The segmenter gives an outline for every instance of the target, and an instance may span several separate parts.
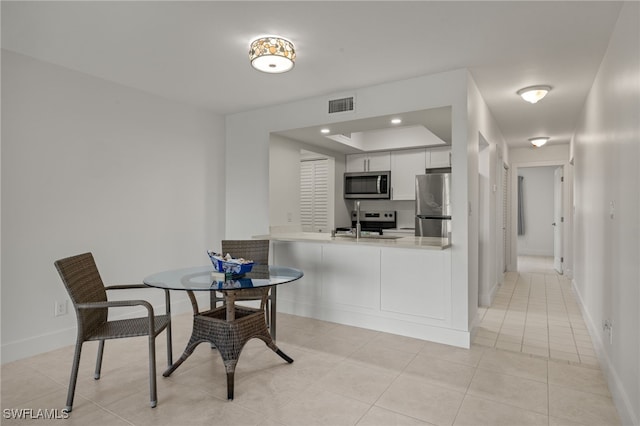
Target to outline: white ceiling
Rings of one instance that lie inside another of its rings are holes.
[[[113,2],[1,1],[3,48],[168,98],[206,108],[223,115],[315,96],[337,93],[386,82],[461,68],[468,68],[510,146],[528,146],[527,138],[547,134],[553,143],[567,143],[604,54],[621,6],[620,2],[567,1],[459,2],[408,1],[230,2],[204,1],[188,2]],[[297,51],[297,64],[290,73],[269,75],[254,71],[248,64],[248,43],[259,35],[276,33],[293,40]],[[514,94],[519,88],[539,84],[552,85],[552,92],[537,105],[526,104]]]

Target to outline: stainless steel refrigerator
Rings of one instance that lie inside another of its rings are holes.
[[[418,236],[450,238],[451,228],[451,215],[450,192],[451,173],[431,173],[433,174],[416,175],[416,202],[415,235]]]

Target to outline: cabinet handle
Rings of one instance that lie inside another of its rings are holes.
[[[363,159],[363,171],[367,171],[367,166],[366,164],[367,160],[365,159]]]
[[[451,167],[452,163],[452,154],[453,153],[449,152],[449,167]]]
[[[367,159],[367,171],[370,171],[370,159]]]

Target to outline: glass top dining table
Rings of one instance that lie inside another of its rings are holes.
[[[301,270],[282,266],[255,264],[250,272],[240,276],[233,276],[220,280],[212,265],[171,270],[148,275],[143,281],[145,285],[162,289],[186,291],[194,310],[192,334],[181,357],[164,372],[163,376],[168,377],[189,357],[200,343],[208,342],[219,351],[224,363],[227,376],[227,399],[234,399],[234,380],[235,368],[244,345],[249,339],[256,338],[263,340],[268,347],[288,363],[293,363],[293,359],[280,350],[275,343],[275,297],[272,301],[271,317],[272,333],[268,330],[264,310],[235,305],[235,300],[251,289],[270,288],[273,293],[277,285],[288,283],[299,279],[304,275]],[[211,306],[210,310],[201,310],[194,294],[198,291],[218,291],[225,294],[225,304],[220,307]]]
[[[238,276],[232,276],[223,281],[211,275],[215,272],[212,265],[171,270],[157,273],[144,278],[143,283],[152,287],[173,290],[208,291],[221,291],[221,292],[254,288],[269,287],[291,282],[302,278],[304,274],[301,270],[283,266],[255,264],[251,272]]]

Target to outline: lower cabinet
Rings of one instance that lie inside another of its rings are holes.
[[[451,301],[451,279],[450,250],[427,252],[416,250],[388,249],[383,248],[381,259],[381,282],[380,307],[382,311],[431,318],[438,320],[446,320]]]
[[[334,305],[348,305],[360,308],[378,309],[380,298],[380,248],[360,246],[355,251],[353,246],[343,245],[324,245],[322,261],[324,266],[322,272],[322,302]]]
[[[321,295],[320,276],[322,266],[320,261],[322,258],[322,245],[318,244],[310,244],[294,242],[273,242],[272,263],[279,265],[301,269],[305,275],[300,280],[286,284],[277,287],[278,300],[284,299],[287,300],[298,301],[303,304],[313,304],[320,300]]]
[[[273,241],[272,263],[302,269],[305,275],[301,280],[278,287],[277,308],[281,312],[413,337],[469,348],[470,336],[468,331],[451,328],[453,309],[451,277],[451,250],[426,250],[360,245]]]

